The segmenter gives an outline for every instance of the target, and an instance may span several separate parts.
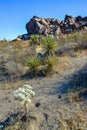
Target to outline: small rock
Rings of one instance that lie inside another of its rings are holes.
[[[58,97],[60,99],[63,97],[59,94]]]
[[[37,107],[37,108],[42,104],[38,102],[34,105]]]

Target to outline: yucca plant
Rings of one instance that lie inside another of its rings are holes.
[[[58,45],[51,37],[47,37],[44,44],[43,43],[43,48],[45,52],[48,56],[51,55],[51,57],[54,53],[56,49],[57,51]]]
[[[29,58],[27,61],[27,65],[29,68],[31,72],[32,76],[36,76],[38,71],[38,67],[39,67],[41,63],[40,59],[38,59],[38,58],[34,56],[34,57]]]
[[[30,40],[30,44],[33,45],[39,45],[40,43],[41,36],[39,35],[31,35]]]
[[[45,61],[46,65],[47,65],[46,72],[47,75],[51,74],[53,71],[54,66],[57,64],[57,60],[56,56],[48,56]]]

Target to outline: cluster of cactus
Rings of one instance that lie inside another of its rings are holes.
[[[32,90],[32,86],[31,86],[27,84],[25,85],[22,86],[24,87],[19,88],[14,91],[13,92],[14,98],[19,101],[21,101],[22,104],[25,105],[31,102],[31,96],[32,98],[35,94],[36,93]]]

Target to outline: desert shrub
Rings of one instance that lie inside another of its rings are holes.
[[[59,47],[57,51],[56,52],[57,56],[64,55],[75,56],[75,52],[78,51],[87,49],[87,32],[77,31],[79,32],[74,32],[70,34],[67,34],[64,36],[59,37],[58,41],[59,45]]]
[[[49,75],[53,73],[54,66],[57,64],[57,60],[56,56],[48,56],[45,60],[45,64],[47,65],[46,68],[46,75]]]
[[[32,45],[40,45],[41,41],[42,43],[43,36],[39,35],[31,35],[29,43]]]
[[[25,67],[21,64],[14,61],[10,61],[6,63],[5,62],[3,75],[6,77],[6,75],[9,79],[10,80],[14,80],[16,77],[16,79],[20,78],[23,74],[24,72],[23,67]]]
[[[71,46],[70,48],[70,44],[68,47],[68,44],[63,44],[65,45],[60,45],[60,48],[54,53],[58,56],[63,56],[67,55],[68,56],[72,56],[73,54],[73,50]]]
[[[87,33],[83,34],[80,38],[80,43],[77,45],[79,50],[83,49],[87,49]]]
[[[76,43],[76,44],[74,48],[75,51],[86,49],[87,49],[87,32],[86,32],[78,31],[80,32],[71,33],[73,34],[68,34],[66,38],[67,40],[67,42],[71,42]],[[73,50],[73,45],[72,48]]]
[[[77,92],[69,92],[68,95],[68,101],[72,103],[73,102],[78,102],[82,100],[82,99],[79,94],[79,91],[75,91]]]
[[[35,56],[30,58],[26,61],[27,65],[28,66],[32,76],[36,76],[38,72],[38,67],[39,67],[41,63],[40,59]]]
[[[77,42],[75,43],[79,42],[80,33],[78,32],[74,32],[70,34],[67,34],[65,40],[66,38],[66,42]]]
[[[53,55],[56,50],[57,50],[58,46],[58,45],[51,37],[47,37],[43,45],[43,49],[45,52],[45,54],[49,55]]]

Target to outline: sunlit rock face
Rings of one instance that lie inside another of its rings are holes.
[[[87,17],[83,17],[79,16],[75,17],[68,15],[66,15],[64,19],[65,20],[60,21],[59,19],[49,18],[42,18],[35,16],[32,18],[30,20],[26,25],[27,34],[24,34],[17,37],[23,40],[29,40],[30,36],[34,34],[37,34],[46,36],[50,35],[53,36],[57,36],[61,34],[67,34],[73,32],[73,31],[83,29],[87,29]]]
[[[55,20],[51,18],[46,18],[48,19],[42,18],[40,18],[36,16],[35,16],[26,24],[26,28],[29,35],[34,34],[40,34],[44,35],[53,34],[54,35],[56,33],[60,33],[60,29],[58,31],[58,28],[60,28],[60,22],[59,20]]]

